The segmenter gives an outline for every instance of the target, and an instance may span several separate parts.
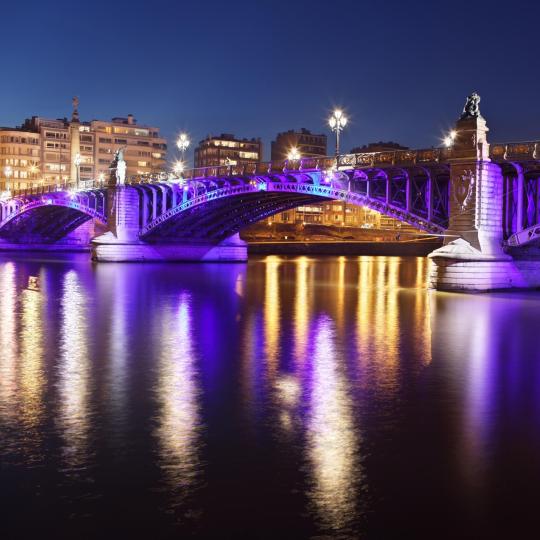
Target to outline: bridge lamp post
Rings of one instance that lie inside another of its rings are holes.
[[[173,172],[180,178],[185,169],[185,166],[183,161],[178,161],[174,164],[173,168]]]
[[[74,158],[74,162],[76,169],[76,187],[77,191],[79,189],[80,181],[80,165],[82,161],[82,159],[80,153],[76,153]]]
[[[329,127],[336,133],[336,141],[335,152],[336,158],[339,154],[340,133],[347,124],[348,120],[340,109],[336,109],[332,114],[328,120]]]
[[[181,154],[181,159],[184,163],[185,159],[185,153],[190,144],[190,141],[186,133],[181,133],[178,138],[176,142],[176,144]]]
[[[5,191],[10,194],[10,179],[13,174],[13,170],[10,166],[6,166],[4,169],[4,174],[6,179],[5,182]]]
[[[446,148],[448,148],[452,147],[454,143],[457,136],[457,132],[455,130],[451,130],[447,136],[443,139],[443,142]]]
[[[31,164],[28,170],[30,174],[29,178],[32,180],[31,185],[31,189],[33,189],[35,185],[35,181],[38,179],[36,177],[39,169],[38,168],[35,164]]]
[[[298,149],[299,148],[294,147],[292,148],[291,148],[287,156],[287,159],[291,161],[298,160],[302,159],[301,158],[301,155]]]

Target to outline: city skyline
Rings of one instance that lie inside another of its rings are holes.
[[[529,2],[518,2],[506,7],[504,18],[486,2],[477,2],[473,8],[455,2],[443,10],[421,1],[404,9],[394,2],[377,5],[336,2],[330,10],[346,22],[333,31],[321,9],[330,9],[320,2],[299,2],[286,6],[241,2],[232,6],[212,2],[204,7],[161,2],[149,8],[143,2],[100,4],[85,8],[59,1],[55,8],[31,2],[29,7],[6,6],[6,20],[56,29],[63,36],[43,46],[39,33],[20,36],[20,24],[9,24],[4,30],[5,41],[18,44],[17,54],[5,57],[3,70],[9,82],[0,89],[3,104],[0,125],[15,125],[31,114],[54,118],[69,116],[72,95],[80,96],[82,118],[104,118],[132,113],[144,123],[159,126],[170,144],[180,132],[188,131],[194,144],[208,136],[230,131],[241,137],[262,137],[267,159],[272,138],[280,131],[304,127],[316,133],[327,131],[327,118],[335,106],[343,107],[351,121],[343,134],[343,149],[381,140],[391,140],[413,148],[438,146],[446,131],[453,126],[465,96],[476,90],[482,97],[481,108],[498,140],[537,139],[540,114],[537,97],[540,75],[528,68],[526,50],[534,49],[534,16],[540,8]],[[501,38],[506,34],[508,19],[521,29],[519,42]],[[516,79],[503,71],[510,60]],[[479,21],[473,32],[462,31],[475,20]],[[359,21],[348,28],[348,20]]]

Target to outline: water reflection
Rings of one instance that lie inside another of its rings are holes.
[[[61,303],[60,355],[57,368],[58,376],[59,410],[57,419],[60,431],[64,441],[63,454],[68,471],[77,472],[85,468],[90,450],[88,446],[88,436],[91,425],[90,410],[90,390],[89,386],[90,374],[88,331],[89,315],[87,292],[76,271],[70,270],[64,276]]]
[[[279,281],[280,259],[274,256],[270,256],[265,259],[266,273],[265,285],[264,314],[265,320],[264,324],[265,340],[265,350],[269,377],[272,379],[278,366],[280,330],[280,285]]]
[[[8,425],[17,419],[15,407],[17,397],[17,389],[16,370],[18,351],[18,342],[16,334],[17,320],[17,294],[15,278],[16,267],[14,263],[8,262],[0,266],[0,393],[0,419],[3,425]]]
[[[535,457],[540,450],[540,356],[536,341],[540,311],[540,295],[450,295],[426,290],[426,260],[377,257],[309,258],[268,257],[251,261],[241,272],[229,265],[114,265],[95,268],[87,264],[51,262],[0,262],[0,489],[3,495],[19,490],[25,513],[36,511],[35,486],[47,482],[54,506],[75,517],[93,512],[129,525],[134,515],[160,526],[165,523],[185,537],[194,516],[213,516],[217,533],[277,527],[274,537],[361,536],[377,516],[410,515],[439,516],[448,509],[459,520],[465,503],[474,512],[519,498],[521,482],[534,486],[540,479]],[[43,290],[27,290],[28,275],[40,275]],[[39,450],[46,457],[35,466]]]
[[[156,394],[160,407],[158,419],[159,426],[156,433],[160,449],[160,465],[174,494],[181,498],[188,494],[200,471],[199,456],[200,449],[199,438],[201,423],[199,408],[199,392],[196,367],[197,357],[193,344],[193,333],[190,295],[183,292],[176,308],[170,306],[163,309],[160,336],[159,371]]]
[[[40,291],[27,289],[21,293],[22,315],[22,326],[20,336],[21,351],[20,366],[20,386],[21,420],[24,425],[24,429],[28,430],[26,435],[29,440],[35,440],[36,434],[35,432],[43,418],[44,410],[43,396],[46,380],[43,365],[43,297]]]
[[[294,344],[294,356],[297,364],[303,364],[307,350],[310,313],[311,305],[310,298],[313,291],[313,285],[310,279],[311,270],[311,266],[307,257],[299,257],[296,262],[296,275],[295,286],[296,292],[295,301],[294,324],[295,331]]]
[[[351,399],[348,393],[344,367],[336,353],[335,334],[335,326],[327,316],[321,316],[315,325],[312,376],[310,394],[310,409],[308,423],[308,453],[312,469],[312,484],[308,493],[325,528],[342,529],[354,519],[356,495],[355,489],[362,477],[357,459],[358,445],[358,428],[354,422]]]

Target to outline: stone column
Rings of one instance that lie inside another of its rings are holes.
[[[80,154],[80,123],[78,109],[79,99],[75,97],[73,99],[73,111],[71,121],[69,125],[70,149],[70,182],[76,182],[77,176],[77,167],[75,163],[77,154]]]
[[[465,259],[470,259],[472,254],[479,258],[494,258],[509,259],[503,250],[503,176],[500,167],[490,161],[487,134],[488,130],[485,119],[479,116],[462,118],[456,122],[454,141],[448,161],[450,165],[449,210],[449,225],[443,248],[433,253],[440,257],[447,253],[454,258],[459,258],[459,246],[463,247]]]
[[[511,257],[504,252],[503,220],[503,177],[501,168],[490,161],[487,137],[488,130],[485,119],[481,116],[478,108],[479,96],[474,94],[469,97],[461,118],[457,122],[448,160],[450,168],[449,205],[449,225],[443,247],[436,250],[429,255],[431,262],[430,283],[433,288],[444,290],[477,291],[500,289],[522,286],[531,281],[524,279],[521,273],[515,271]]]
[[[137,242],[139,238],[139,197],[136,189],[129,186],[118,186],[114,187],[109,187],[107,191],[108,203],[108,227],[110,232],[121,242]]]

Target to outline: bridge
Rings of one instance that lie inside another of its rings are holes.
[[[58,249],[62,247],[92,245],[93,258],[98,261],[194,260],[211,261],[241,261],[247,259],[247,247],[237,234],[248,225],[287,209],[320,201],[337,200],[374,209],[432,234],[445,236],[444,246],[431,254],[431,286],[447,290],[484,290],[540,286],[540,142],[487,144],[488,128],[477,107],[471,109],[470,99],[456,124],[452,144],[443,148],[340,155],[336,157],[302,159],[277,163],[214,167],[186,171],[180,176],[166,173],[123,179],[113,169],[108,183],[79,189],[75,186],[58,188],[53,191],[25,191],[0,201],[0,249]]]

